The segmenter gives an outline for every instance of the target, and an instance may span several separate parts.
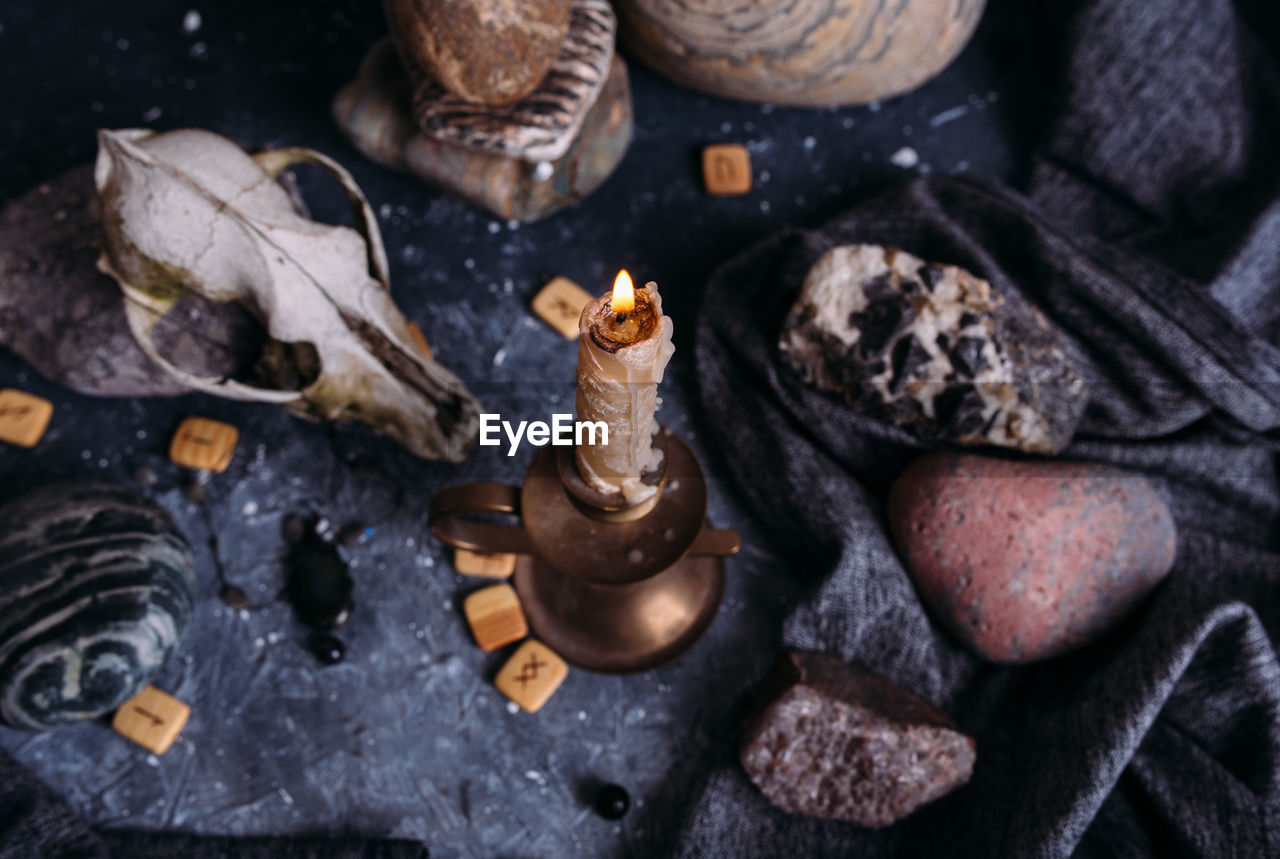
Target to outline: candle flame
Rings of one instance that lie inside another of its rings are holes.
[[[631,312],[635,306],[635,302],[633,282],[628,272],[624,269],[618,274],[614,284],[611,299],[612,312],[619,315]]]

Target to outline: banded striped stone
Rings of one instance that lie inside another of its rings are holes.
[[[854,105],[894,96],[916,88],[943,70],[964,48],[980,19],[987,0],[822,0],[617,0],[615,4],[623,41],[633,55],[679,84],[723,97],[792,106]]]
[[[588,113],[599,97],[609,76],[614,53],[617,21],[608,0],[574,0],[570,12],[568,36],[549,73],[534,90],[519,100],[503,105],[474,104],[449,92],[413,62],[406,66],[412,89],[412,108],[421,130],[436,140],[529,162],[554,161],[566,155],[582,128]]]
[[[164,663],[184,636],[194,604],[195,571],[192,549],[167,513],[153,502],[124,487],[100,483],[59,483],[33,491],[0,508],[0,721],[14,728],[39,730],[62,726],[110,711],[139,692]]]
[[[421,130],[409,110],[410,84],[390,43],[385,40],[376,45],[361,64],[357,78],[337,93],[332,110],[340,129],[365,156],[392,169],[405,171],[454,193],[501,218],[529,222],[544,218],[590,195],[614,172],[629,146],[634,124],[632,101],[626,63],[615,53],[602,89],[562,158],[532,162],[519,157],[443,140]],[[29,362],[40,357],[29,351]]]

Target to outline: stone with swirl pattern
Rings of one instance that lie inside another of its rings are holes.
[[[986,0],[913,0],[888,4],[871,0],[764,0],[752,4],[724,0],[616,0],[622,38],[630,52],[680,84],[724,97],[793,106],[853,105],[890,97],[916,88],[943,70],[964,49],[982,14]]]
[[[185,634],[193,609],[196,578],[192,549],[167,513],[152,501],[128,489],[104,483],[70,482],[43,487],[0,507],[0,720],[12,727],[35,730],[58,727],[109,712],[139,692],[173,652]]]

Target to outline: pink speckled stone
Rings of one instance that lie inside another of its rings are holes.
[[[956,637],[983,656],[996,662],[1019,663],[1055,656],[1087,644],[1109,631],[1170,572],[1175,556],[1176,532],[1168,507],[1145,478],[1115,468],[1081,463],[1012,461],[967,454],[936,453],[916,461],[896,480],[888,498],[888,517],[893,538],[925,604]]]

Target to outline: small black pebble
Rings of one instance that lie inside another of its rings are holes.
[[[185,485],[182,489],[182,493],[185,498],[192,503],[198,505],[203,505],[207,499],[207,488],[202,484],[194,481]]]
[[[251,601],[247,593],[240,588],[233,585],[225,585],[220,592],[220,597],[224,603],[234,610],[238,611],[242,610],[246,610],[252,607]]]
[[[315,657],[324,665],[333,665],[342,661],[345,656],[345,645],[338,637],[329,634],[313,633],[308,640],[308,646]]]
[[[593,803],[596,813],[603,818],[609,820],[617,820],[623,817],[629,809],[630,799],[628,792],[621,786],[616,784],[606,784],[597,789]]]
[[[139,466],[132,470],[131,475],[134,481],[144,488],[150,488],[156,485],[158,481],[158,476],[154,470],[147,466]]]

